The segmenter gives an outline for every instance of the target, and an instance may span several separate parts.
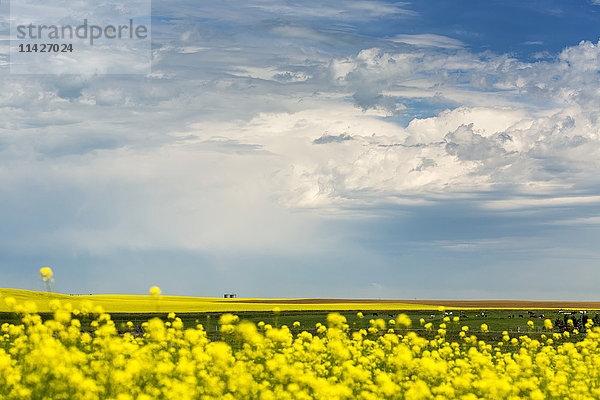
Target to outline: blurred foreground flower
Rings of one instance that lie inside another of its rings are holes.
[[[315,324],[316,332],[291,330],[285,325],[279,328],[261,322],[257,325],[227,313],[221,314],[219,321],[222,340],[218,340],[200,325],[185,328],[182,320],[172,312],[167,315],[167,322],[155,317],[137,326],[129,321],[119,330],[110,315],[99,310],[81,320],[79,314],[92,305],[81,306],[76,313],[70,302],[51,301],[53,314],[44,319],[26,304],[18,304],[14,298],[5,298],[6,305],[20,316],[20,320],[0,324],[0,399],[86,399],[143,400],[158,399],[175,400],[198,399],[214,400],[281,399],[371,400],[378,399],[600,399],[597,362],[600,358],[600,328],[589,327],[584,335],[572,336],[569,332],[513,337],[506,331],[502,332],[502,341],[495,345],[496,335],[470,336],[467,325],[461,329],[458,340],[446,338],[447,322],[442,322],[436,332],[431,321],[425,324],[424,336],[414,331],[396,333],[381,319],[371,320],[369,329],[350,331],[345,316],[335,312],[327,316],[328,327],[319,322]],[[401,313],[395,320],[394,327],[406,326],[410,319]],[[155,294],[151,299],[158,304],[161,297]],[[481,331],[489,330],[484,323]]]

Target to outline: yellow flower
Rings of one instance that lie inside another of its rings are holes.
[[[405,314],[399,314],[397,318],[396,319],[397,324],[403,327],[407,328],[411,327],[412,323],[411,319]]]
[[[228,313],[221,315],[219,320],[219,324],[224,325],[229,325],[237,323],[239,321],[239,317],[235,315]]]
[[[346,319],[341,314],[331,313],[326,318],[330,328],[319,322],[315,324],[316,332],[300,331],[300,321],[293,322],[294,329],[244,321],[229,313],[222,314],[216,327],[214,316],[206,330],[196,319],[196,326],[186,329],[181,319],[171,312],[166,323],[158,318],[119,325],[119,333],[109,313],[97,313],[94,305],[75,304],[77,309],[90,311],[75,317],[74,307],[59,301],[51,302],[53,313],[42,319],[33,308],[6,297],[19,321],[0,323],[0,399],[126,399],[147,400],[158,398],[183,400],[192,399],[242,399],[273,400],[344,399],[373,400],[399,398],[408,400],[433,399],[591,399],[600,398],[600,383],[597,378],[597,365],[600,358],[600,328],[589,327],[585,335],[553,332],[531,337],[524,334],[511,338],[508,331],[503,331],[501,343],[495,335],[470,336],[468,327],[459,330],[457,341],[455,332],[459,326],[441,320],[437,331],[431,322],[423,323],[427,332],[421,335],[414,331],[387,329],[384,319],[370,320],[368,329],[349,331]],[[402,313],[395,320],[394,327],[404,328],[411,319]],[[481,331],[488,331],[488,326],[482,323]]]
[[[157,286],[152,286],[149,291],[150,295],[160,295],[162,293],[160,288]]]
[[[53,281],[53,272],[51,268],[49,267],[43,267],[41,268],[40,269],[40,276],[43,280],[44,282]]]
[[[8,308],[12,310],[16,306],[17,302],[15,298],[11,297],[6,297],[4,300]]]

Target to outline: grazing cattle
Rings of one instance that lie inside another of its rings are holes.
[[[523,315],[520,314],[519,317],[522,318],[523,318]]]

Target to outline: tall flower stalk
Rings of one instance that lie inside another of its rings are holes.
[[[41,268],[40,269],[40,276],[42,279],[44,283],[47,292],[52,292],[51,287],[51,283],[54,282],[54,275],[52,269],[49,267],[43,267]]]
[[[162,292],[160,288],[157,286],[152,286],[149,291],[150,294],[155,300],[156,313],[160,312],[159,301],[160,303],[160,296]]]

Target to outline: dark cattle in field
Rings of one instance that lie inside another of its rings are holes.
[[[519,315],[520,318],[523,318],[523,315]]]

